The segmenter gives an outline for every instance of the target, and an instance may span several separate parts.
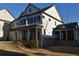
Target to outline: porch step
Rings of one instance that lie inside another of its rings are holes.
[[[63,46],[75,46],[76,44],[75,40],[60,40],[56,41],[56,44],[54,45]]]

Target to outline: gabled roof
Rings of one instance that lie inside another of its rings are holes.
[[[13,22],[11,21],[15,20],[13,16],[9,11],[10,10],[5,9],[1,9],[0,12],[0,20],[8,21]]]
[[[31,6],[32,6],[39,10],[40,10],[40,8],[30,3],[29,3],[25,10],[26,11],[30,5]]]
[[[56,30],[68,29],[77,29],[78,27],[78,26],[77,22],[72,22],[74,23],[69,23],[65,24],[57,25],[55,29]]]
[[[42,8],[42,9],[33,4],[29,3],[25,10],[27,10],[27,9],[30,5],[36,8],[41,11],[44,11],[48,9],[54,5],[47,6],[49,7]]]
[[[43,12],[51,7],[54,5],[50,5],[50,6],[43,8],[42,9],[33,4],[31,4],[30,2],[26,8],[25,9],[20,15],[17,19],[12,22],[16,21],[16,20],[19,20],[19,18],[23,17],[23,16],[29,16],[30,15],[36,14],[41,12]],[[33,13],[28,15],[23,13],[27,10],[28,7],[31,5],[36,8],[39,9],[39,11],[35,13]],[[24,14],[24,15],[23,14]]]
[[[44,11],[52,7],[53,6],[55,5],[51,5],[47,7],[46,7],[40,10]]]
[[[39,10],[38,12],[32,13],[33,14],[34,14],[38,13],[43,12],[53,6],[54,5],[47,6],[49,7],[42,8],[42,9],[38,7],[33,4],[29,3],[31,4],[28,4],[28,5],[25,10],[25,11],[22,12],[21,15],[27,10],[30,5],[31,5]],[[26,14],[24,15],[22,16],[24,16],[28,15]],[[30,13],[29,15],[31,15]]]
[[[50,6],[43,8],[42,9],[34,5],[34,4],[31,4],[32,3],[28,4],[28,6],[26,7],[25,11],[22,12],[21,15],[17,18],[17,20],[22,17],[28,16],[36,14],[43,12],[44,14],[48,15],[49,17],[52,17],[54,19],[60,22],[63,23],[62,21],[59,20],[53,16],[52,16],[46,13],[46,12],[44,12],[46,10],[50,8],[55,5],[50,5]],[[27,9],[31,5],[40,10],[39,11],[31,14],[24,14]],[[15,19],[13,22],[16,21]],[[24,14],[24,15],[23,14]]]

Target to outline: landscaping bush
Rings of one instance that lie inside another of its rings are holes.
[[[36,48],[36,41],[37,40],[33,39],[31,40],[30,41],[30,47],[32,48]]]

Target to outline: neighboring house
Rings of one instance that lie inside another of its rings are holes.
[[[59,45],[68,46],[72,46],[79,45],[79,35],[78,26],[77,22],[73,22],[73,23],[62,24],[57,26],[56,27],[53,32],[55,33],[56,39],[55,41],[57,42],[54,44]]]
[[[12,22],[12,28],[10,34],[11,32],[11,36],[12,40],[17,41],[24,41],[24,44],[25,42],[28,46],[28,44],[33,45],[34,42],[35,46],[36,47],[38,48],[38,47],[43,45],[44,43],[43,44],[44,40],[43,42],[43,37],[52,37],[52,29],[56,27],[58,25],[63,23],[56,9],[55,5],[52,5],[48,7],[41,9],[32,4],[28,4],[27,8],[21,13],[20,17]]]
[[[3,9],[1,10],[0,11],[0,40],[9,40],[10,28],[10,24],[14,19],[12,15],[10,14],[8,10],[4,9]]]
[[[73,22],[73,23],[62,24],[57,26],[54,30],[55,33],[59,41],[60,40],[79,40],[78,37],[79,39],[78,35],[79,31],[78,33],[78,26],[77,22]]]

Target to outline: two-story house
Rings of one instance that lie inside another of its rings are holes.
[[[45,37],[49,37],[47,36],[53,37],[52,34],[52,29],[56,27],[58,25],[63,23],[56,9],[55,5],[52,5],[45,8],[41,9],[36,6],[32,4],[28,4],[27,8],[22,12],[18,19],[14,20],[12,23],[11,36],[12,40],[17,41],[22,41],[28,45],[28,44],[31,45],[35,44],[35,47],[39,48],[38,47],[43,45],[42,39],[43,40],[42,38]]]
[[[10,24],[14,19],[14,18],[9,11],[5,9],[1,9],[0,12],[0,40],[9,40],[10,28]]]

